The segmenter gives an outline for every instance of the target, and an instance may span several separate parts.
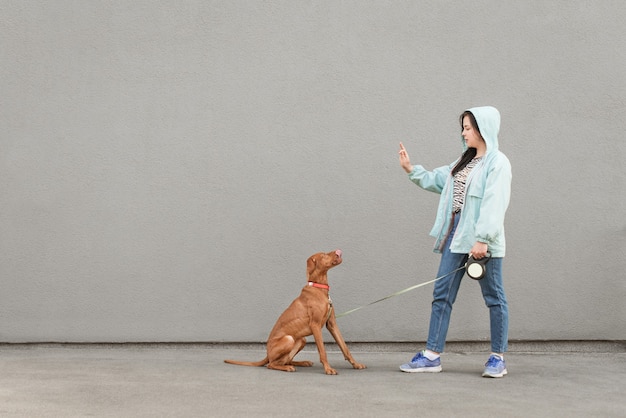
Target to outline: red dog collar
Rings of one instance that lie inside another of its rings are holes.
[[[312,282],[308,282],[308,286],[310,286],[327,290],[329,290],[329,286],[328,285]]]

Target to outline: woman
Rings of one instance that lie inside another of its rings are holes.
[[[486,377],[501,377],[508,374],[503,355],[508,345],[508,306],[503,287],[502,272],[502,263],[505,252],[504,220],[510,197],[511,167],[508,159],[498,148],[498,135],[500,124],[500,113],[493,107],[477,107],[466,110],[460,117],[463,141],[463,154],[453,164],[428,171],[419,165],[412,165],[406,149],[400,142],[399,160],[401,166],[409,175],[409,179],[422,188],[441,194],[435,224],[430,234],[436,238],[435,251],[442,254],[437,278],[465,265],[470,254],[476,259],[484,258],[489,252],[491,259],[487,262],[485,275],[479,282],[484,300],[490,312],[491,354],[482,375]],[[428,338],[425,350],[417,353],[410,362],[399,366],[403,372],[438,372],[442,371],[440,357],[444,349],[452,308],[465,270],[461,269],[435,282]]]

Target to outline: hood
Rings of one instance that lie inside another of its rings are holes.
[[[500,125],[500,113],[495,107],[489,106],[482,107],[477,107],[466,109],[474,115],[481,135],[485,141],[487,146],[487,154],[498,150],[498,136]],[[465,142],[463,140],[464,147],[466,148]]]

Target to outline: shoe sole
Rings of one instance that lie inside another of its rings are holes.
[[[442,371],[442,367],[440,366],[436,366],[432,367],[425,368],[407,369],[403,369],[401,366],[400,369],[401,371],[409,373],[437,373]]]
[[[486,372],[485,371],[482,375],[482,377],[499,378],[504,377],[502,376],[509,374],[505,368],[501,373],[495,374],[490,374]]]

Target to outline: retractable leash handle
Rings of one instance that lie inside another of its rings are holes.
[[[486,256],[478,260],[471,255],[470,255],[466,264],[466,272],[469,277],[475,280],[479,280],[483,278],[486,272],[486,266],[487,262],[491,259],[491,253],[487,252]]]

